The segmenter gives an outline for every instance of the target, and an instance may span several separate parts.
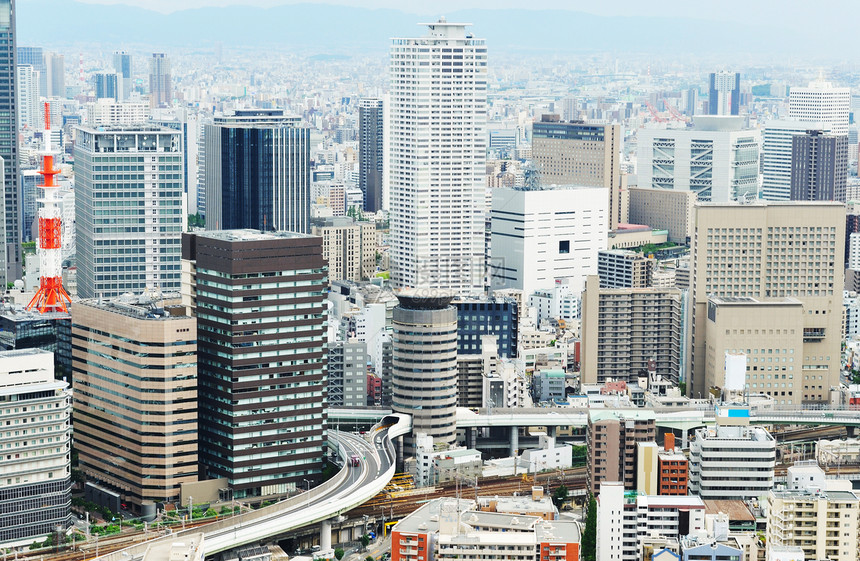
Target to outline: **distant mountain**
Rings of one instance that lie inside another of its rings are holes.
[[[393,10],[376,10],[320,4],[295,4],[269,8],[243,7],[206,8],[180,11],[168,15],[124,5],[96,5],[67,0],[19,0],[17,8],[18,43],[31,45],[98,44],[110,49],[134,44],[158,47],[208,48],[218,40],[226,47],[275,45],[289,47],[307,53],[350,53],[362,50],[386,51],[393,36],[410,36],[422,32],[416,24],[420,17]],[[850,37],[818,36],[813,40],[796,32],[762,26],[729,24],[702,20],[662,17],[603,17],[580,12],[549,10],[488,10],[484,9],[447,13],[447,20],[473,22],[476,36],[486,38],[493,49],[502,52],[562,53],[603,51],[666,54],[774,53],[815,55],[850,51]]]

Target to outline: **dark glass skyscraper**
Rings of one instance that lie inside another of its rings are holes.
[[[382,208],[382,186],[384,145],[383,140],[384,136],[383,103],[381,99],[362,99],[359,103],[359,185],[364,197],[364,210],[376,212]]]
[[[130,54],[124,51],[118,51],[114,53],[114,69],[118,79],[118,100],[126,100],[130,95],[132,87],[133,76],[132,71],[132,59]]]
[[[118,99],[118,93],[117,74],[97,73],[94,78],[95,82],[95,91],[97,99],[108,98]]]
[[[740,74],[726,71],[709,74],[709,115],[739,115],[740,90]]]
[[[205,150],[206,228],[213,230],[241,229],[248,228],[265,231],[288,231],[308,233],[310,217],[310,129],[301,126],[299,117],[285,116],[282,110],[255,110],[237,110],[234,115],[219,118],[205,128]]]
[[[18,147],[17,138],[18,124],[17,101],[17,81],[15,35],[15,0],[0,0],[0,155],[3,161],[3,171],[5,204],[2,219],[5,226],[3,230],[3,249],[0,261],[3,286],[21,277],[19,197],[18,180]]]
[[[848,135],[827,134],[819,130],[811,130],[804,133],[792,136],[791,183],[791,200],[812,201],[846,201],[846,193],[848,169]]]
[[[153,53],[150,63],[150,103],[151,107],[169,107],[172,103],[173,96],[172,89],[172,78],[170,60],[164,53]]]

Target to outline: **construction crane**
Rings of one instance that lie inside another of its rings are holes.
[[[645,104],[652,116],[653,120],[659,123],[664,123],[668,122],[666,119],[660,116],[657,110],[651,103],[646,101]]]
[[[663,98],[664,105],[665,105],[672,118],[675,120],[683,122],[689,122],[689,118],[683,115],[674,107],[670,104],[666,98]]]

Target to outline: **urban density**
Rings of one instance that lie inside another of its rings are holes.
[[[860,8],[829,0],[805,11],[792,3],[580,2],[442,2],[225,0],[0,0],[0,218],[0,546],[4,560],[109,561],[860,561],[860,65],[853,45]]]

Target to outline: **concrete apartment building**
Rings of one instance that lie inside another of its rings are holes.
[[[452,296],[427,294],[417,291],[403,291],[397,295],[400,303],[393,310],[392,328],[393,362],[392,385],[392,407],[394,412],[412,415],[413,434],[424,433],[432,437],[436,444],[452,445],[456,443],[456,415],[458,380],[457,357],[457,309],[451,304]],[[412,455],[415,447],[414,436],[409,436],[404,439],[404,456]]]
[[[690,129],[643,129],[639,131],[637,158],[638,184],[641,187],[695,192],[699,201],[728,202],[756,196],[758,189],[760,131],[752,129],[744,129],[744,117],[730,116],[694,116],[694,127]]]
[[[328,403],[332,406],[363,408],[367,406],[367,371],[368,357],[366,343],[352,340],[347,342],[340,341],[329,345],[328,360]]]
[[[532,159],[537,164],[542,185],[580,185],[607,189],[607,226],[614,230],[618,224],[625,221],[622,194],[622,177],[620,163],[621,143],[624,137],[621,125],[588,124],[582,121],[562,122],[557,115],[543,115],[540,121],[534,123],[532,130]]]
[[[71,489],[70,456],[71,430],[70,425],[71,397],[67,382],[54,378],[54,360],[52,353],[37,349],[0,351],[0,425],[16,428],[5,432],[4,444],[7,450],[0,466],[0,543],[5,546],[30,544],[35,539],[54,534],[60,528],[64,533],[71,525]]]
[[[705,328],[705,337],[707,341],[705,377],[707,388],[724,388],[726,379],[726,354],[745,356],[747,365],[744,384],[750,393],[765,394],[774,398],[774,403],[782,405],[801,405],[803,393],[800,364],[804,346],[804,330],[800,327],[804,321],[803,303],[794,298],[711,297],[708,301],[708,318]]]
[[[372,277],[376,269],[376,253],[377,249],[376,234],[376,227],[374,222],[361,222],[345,217],[338,217],[311,221],[311,234],[323,238],[323,257],[328,262],[329,283],[341,280],[363,281]]]
[[[206,478],[226,477],[235,498],[283,495],[303,485],[303,479],[319,479],[326,447],[327,388],[326,347],[326,271],[321,238],[292,232],[262,232],[248,229],[183,234],[183,259],[195,262],[186,269],[195,273],[196,292],[197,332],[198,345],[200,464]]]
[[[158,300],[133,298],[108,301],[82,300],[73,305],[72,323],[75,437],[81,469],[89,479],[114,492],[136,512],[141,512],[142,505],[179,500],[181,484],[198,480],[197,323],[185,307]]]
[[[696,199],[696,195],[694,191],[637,187],[628,188],[628,208],[629,222],[633,224],[646,224],[655,229],[668,231],[667,241],[685,245],[689,244],[692,231],[693,209]]]
[[[695,229],[691,251],[690,349],[686,379],[690,397],[706,396],[710,382],[707,378],[707,330],[709,298],[752,297],[760,300],[791,297],[803,304],[802,323],[781,327],[803,334],[803,351],[793,358],[795,388],[802,390],[800,398],[803,403],[823,403],[828,400],[830,387],[839,383],[842,309],[845,210],[843,204],[827,202],[772,202],[747,204],[699,204],[696,208]]]
[[[774,439],[764,428],[739,425],[718,425],[697,429],[690,443],[689,472],[689,492],[706,500],[750,500],[765,496],[773,486],[774,469],[776,461],[776,444]]]
[[[622,410],[590,410],[587,429],[587,490],[594,494],[600,493],[600,483],[618,481],[627,489],[634,490],[636,483],[636,443],[641,442],[653,442],[656,435],[656,418],[653,410],[640,410],[636,409]]]
[[[432,500],[399,522],[391,531],[391,561],[420,561],[428,558],[437,561],[477,561],[491,559],[498,561],[578,561],[580,557],[580,534],[578,525],[574,521],[560,520],[546,520],[542,517],[519,513],[493,512],[491,500],[487,510],[479,507],[475,500],[443,498]]]
[[[652,286],[653,273],[656,261],[640,253],[628,250],[614,249],[598,251],[598,273],[601,288],[644,288]]]
[[[574,291],[580,291],[587,275],[597,274],[597,253],[607,247],[607,194],[603,188],[574,186],[529,190],[519,190],[503,188],[493,189],[491,217],[491,282],[494,288],[521,289],[526,298],[538,289],[551,289],[558,283],[571,286]]]
[[[856,561],[858,546],[857,540],[860,517],[860,498],[851,489],[850,483],[842,486],[839,481],[827,480],[824,471],[812,460],[787,468],[788,480],[785,488],[770,490],[767,499],[767,532],[766,541],[769,548],[800,548],[806,559],[829,559],[835,561]]]
[[[674,288],[600,288],[598,277],[589,275],[582,298],[583,307],[581,325],[581,374],[583,383],[602,383],[608,379],[629,381],[649,369],[650,362],[658,374],[677,383],[679,378],[684,339],[682,325],[684,301],[681,290]]]
[[[705,531],[705,506],[703,500],[696,496],[650,496],[632,492],[621,482],[606,481],[600,485],[598,501],[597,526],[597,561],[638,561],[645,558],[640,554],[644,541],[660,539],[676,542],[686,535]]]

